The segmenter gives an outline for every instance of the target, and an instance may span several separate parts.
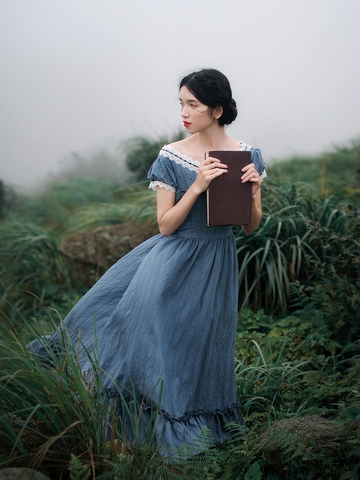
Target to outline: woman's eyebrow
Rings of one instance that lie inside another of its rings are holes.
[[[199,101],[198,100],[194,98],[195,99],[190,99],[184,100],[186,101],[184,102],[193,103],[199,103]],[[185,101],[181,99],[181,97],[179,97],[179,101],[181,101],[183,102]]]

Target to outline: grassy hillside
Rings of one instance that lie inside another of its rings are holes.
[[[323,197],[333,196],[335,201],[340,202],[348,202],[354,205],[359,205],[360,201],[360,138],[357,138],[342,146],[336,146],[332,149],[316,156],[298,157],[294,157],[284,161],[276,162],[268,168],[272,179],[276,183],[281,183],[284,179],[293,182],[304,182],[309,183],[315,187]]]
[[[239,227],[234,229],[239,258],[240,302],[235,358],[237,390],[247,425],[246,442],[235,425],[231,426],[233,438],[224,448],[211,448],[209,432],[204,431],[192,449],[203,454],[194,458],[185,447],[178,458],[184,479],[215,479],[274,480],[356,478],[355,468],[360,461],[360,445],[355,430],[360,418],[360,237],[359,193],[360,140],[314,157],[295,158],[269,165],[262,189],[264,215],[259,230],[246,237]],[[147,229],[156,223],[156,195],[143,183],[125,185],[117,178],[88,176],[55,180],[37,195],[6,201],[6,214],[0,224],[0,275],[1,279],[0,334],[0,466],[31,466],[47,473],[53,478],[134,478],[153,479],[174,477],[161,460],[149,432],[146,447],[133,444],[128,456],[114,455],[112,451],[113,440],[107,441],[105,434],[106,425],[111,421],[111,405],[103,405],[101,377],[95,362],[93,383],[87,383],[76,363],[76,350],[65,337],[63,351],[52,354],[52,364],[45,365],[29,356],[24,347],[29,339],[52,330],[89,287],[76,278],[71,263],[59,249],[60,242],[74,233],[85,232],[95,227],[122,224]],[[307,415],[316,415],[330,422],[336,433],[333,439],[319,449],[311,441],[303,443],[295,434],[275,433],[286,469],[261,444],[261,435],[280,421],[290,421]],[[121,425],[117,425],[118,435],[122,434]]]

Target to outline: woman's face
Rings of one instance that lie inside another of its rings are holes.
[[[193,94],[184,85],[180,90],[179,98],[181,107],[181,114],[184,126],[187,132],[192,134],[204,130],[215,122],[217,122],[216,116],[211,108],[199,102]]]

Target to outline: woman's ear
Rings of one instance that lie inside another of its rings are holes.
[[[222,106],[218,106],[213,109],[213,114],[216,120],[217,118],[217,120],[222,116],[223,112],[223,108]]]

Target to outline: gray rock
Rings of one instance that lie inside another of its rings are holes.
[[[0,470],[0,480],[50,480],[48,477],[41,473],[31,469],[29,469],[25,468],[7,468]]]

